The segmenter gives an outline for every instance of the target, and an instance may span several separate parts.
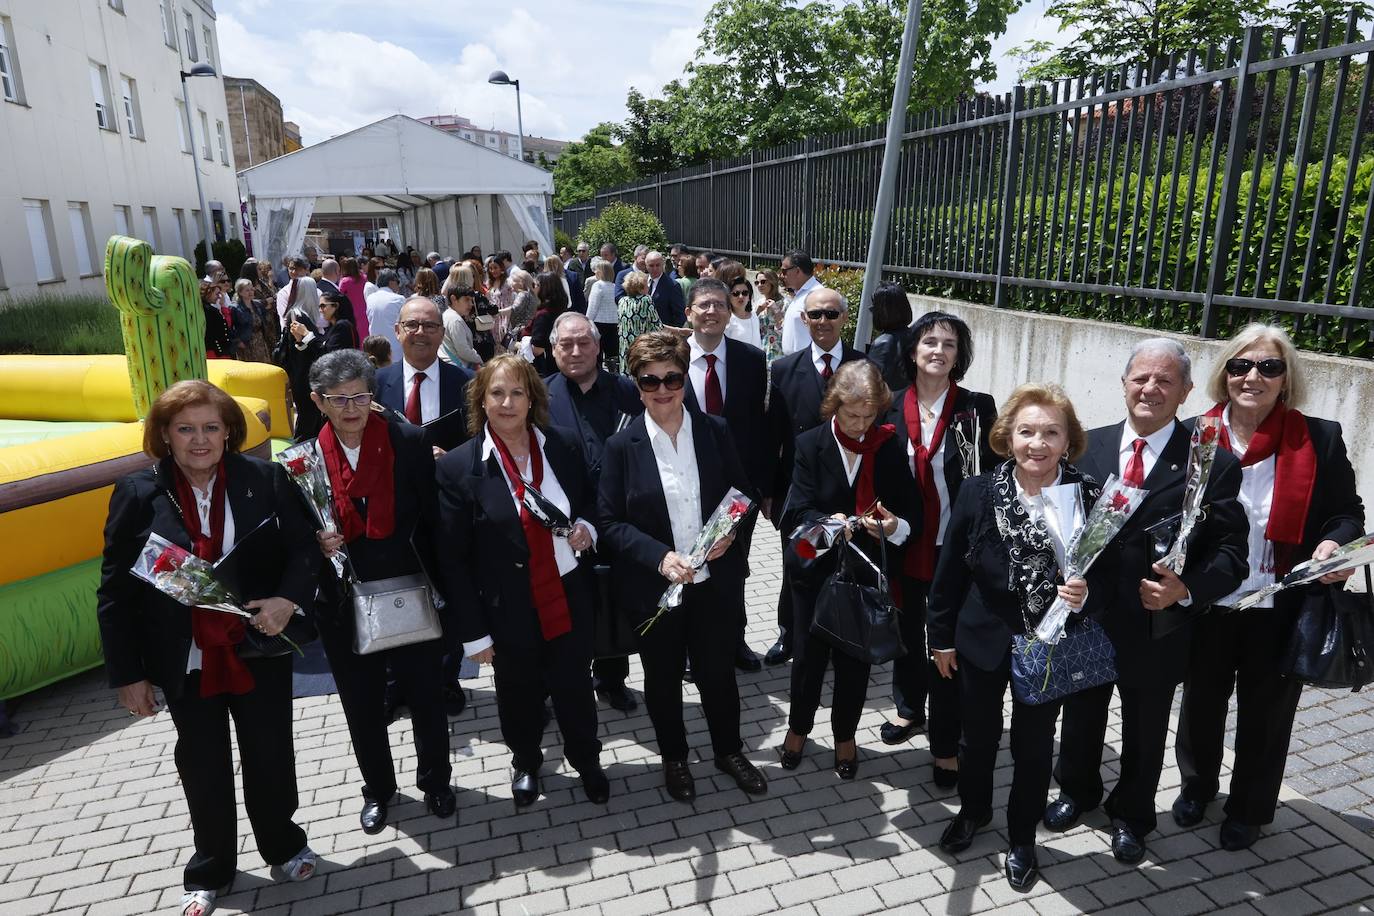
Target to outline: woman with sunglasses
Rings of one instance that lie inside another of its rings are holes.
[[[673,583],[684,585],[681,604],[660,616],[640,636],[640,652],[645,674],[645,700],[663,762],[665,787],[672,798],[691,803],[697,791],[687,762],[690,750],[683,718],[682,676],[689,660],[710,734],[715,766],[751,796],[767,792],[764,775],[744,756],[735,665],[738,620],[720,612],[741,594],[746,558],[729,536],[712,548],[703,567],[695,570],[687,557],[703,525],[732,487],[756,499],[724,420],[683,406],[690,354],[687,342],[672,331],[653,331],[639,336],[628,349],[626,362],[647,411],[606,442],[598,494],[598,529],[610,557],[619,608],[641,627],[654,616],[664,591]]]
[[[759,270],[754,278],[759,300],[754,306],[754,311],[758,319],[760,334],[766,358],[771,362],[783,355],[781,340],[781,317],[786,307],[780,280],[776,271],[769,269]]]
[[[753,312],[753,286],[746,277],[741,276],[729,282],[729,303],[731,315],[725,330],[725,335],[762,350],[762,340],[758,316]]]
[[[1189,828],[1203,820],[1207,804],[1218,794],[1229,702],[1234,691],[1237,703],[1235,757],[1220,835],[1221,847],[1234,851],[1250,847],[1274,816],[1302,683],[1279,673],[1287,636],[1309,590],[1286,589],[1247,613],[1231,613],[1235,600],[1275,581],[1308,558],[1321,559],[1364,532],[1364,513],[1340,426],[1334,422],[1303,415],[1296,408],[1306,390],[1298,354],[1287,333],[1280,327],[1255,323],[1241,329],[1222,353],[1207,390],[1217,404],[1206,414],[1220,422],[1220,446],[1230,449],[1242,462],[1241,502],[1249,517],[1249,574],[1236,592],[1216,603],[1195,625],[1175,750],[1183,785],[1172,811],[1178,825]],[[1320,587],[1341,589],[1354,570],[1323,576]]]

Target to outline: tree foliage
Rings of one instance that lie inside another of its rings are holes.
[[[620,128],[610,123],[602,123],[594,127],[579,141],[574,142],[565,147],[553,170],[555,188],[554,206],[559,209],[593,196],[598,189],[623,183],[632,179],[634,175],[626,149],[613,143],[613,136]]]
[[[614,243],[619,251],[631,251],[638,245],[642,244],[658,250],[666,250],[668,242],[666,232],[660,220],[654,213],[640,206],[617,201],[606,207],[600,215],[587,221],[578,234],[578,238],[588,242],[594,251],[607,242]]]

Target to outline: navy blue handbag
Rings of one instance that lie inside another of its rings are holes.
[[[1033,636],[1014,635],[1012,639],[1011,670],[1011,685],[1015,700],[1028,705],[1039,705],[1059,700],[1078,692],[1117,681],[1114,649],[1105,631],[1093,620],[1085,618],[1067,629],[1057,644],[1050,645]]]

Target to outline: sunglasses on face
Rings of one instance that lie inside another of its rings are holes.
[[[746,289],[739,289],[731,291],[730,295],[735,298],[746,298],[750,295],[750,291]]]
[[[650,374],[641,375],[637,377],[636,382],[640,390],[647,393],[656,392],[662,385],[669,391],[677,391],[683,389],[685,382],[685,375],[681,372],[671,372],[662,377]]]
[[[332,408],[341,410],[350,404],[358,408],[366,408],[370,406],[373,396],[369,391],[353,395],[321,395],[321,399]]]
[[[806,312],[807,317],[814,322],[822,319],[831,320],[838,320],[841,316],[841,311],[833,309],[819,309],[815,310],[810,310]]]
[[[1262,377],[1270,379],[1280,377],[1286,373],[1286,362],[1280,358],[1268,358],[1258,361],[1241,358],[1233,358],[1227,361],[1225,368],[1228,375],[1232,377],[1240,377],[1248,375],[1251,370],[1257,368]]]

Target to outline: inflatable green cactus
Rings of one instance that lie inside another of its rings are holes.
[[[146,417],[154,401],[168,386],[185,379],[206,379],[204,314],[199,297],[199,285],[191,265],[182,257],[154,255],[150,244],[134,238],[115,235],[108,240],[105,259],[105,277],[108,296],[118,309],[136,411],[140,418]]]

